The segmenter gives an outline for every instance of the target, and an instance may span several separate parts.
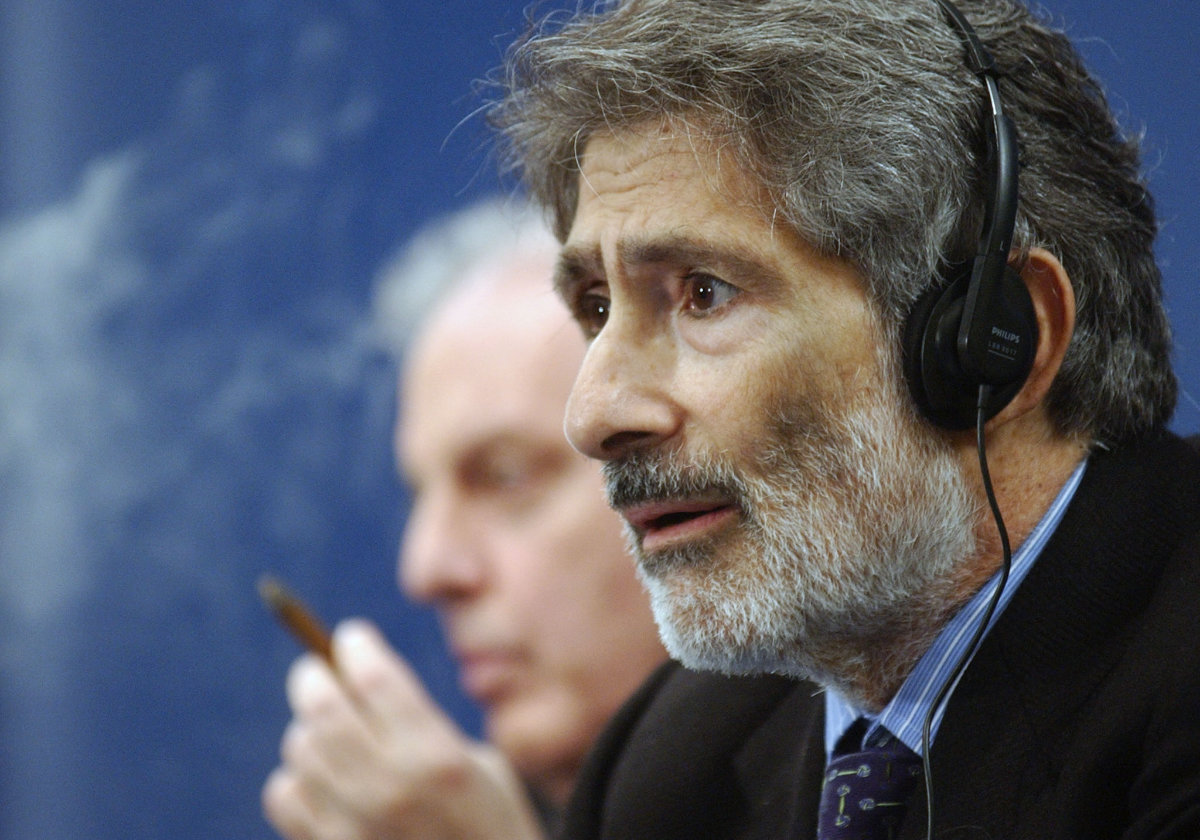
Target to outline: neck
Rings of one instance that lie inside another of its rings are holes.
[[[955,575],[933,587],[898,621],[878,633],[845,640],[839,644],[824,646],[824,665],[812,676],[816,681],[836,690],[852,703],[867,712],[879,714],[896,694],[923,655],[927,652],[944,627],[991,576],[977,564],[962,564]]]
[[[1089,443],[1085,438],[1065,438],[1052,434],[1045,423],[1017,424],[1013,423],[989,432],[987,458],[995,496],[1013,552],[1021,545],[1044,515],[1071,474],[1087,454]],[[976,564],[981,575],[980,585],[999,569],[1003,561],[1002,545],[995,520],[986,504],[986,499],[973,436],[969,451],[962,453],[968,475],[973,476],[976,493],[985,512],[977,524],[976,535],[980,557]]]
[[[876,714],[887,705],[951,618],[990,580],[1003,564],[1002,542],[984,491],[973,434],[960,448],[961,461],[978,500],[979,513],[975,529],[975,551],[948,576],[935,584],[901,621],[870,637],[847,639],[842,645],[830,648],[829,667],[817,679],[835,689],[857,706]],[[1044,426],[1039,434],[1006,427],[988,438],[988,465],[997,501],[1013,551],[1023,543],[1088,450],[1086,441],[1049,435]]]

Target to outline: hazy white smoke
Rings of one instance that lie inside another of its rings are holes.
[[[283,68],[231,110],[229,68],[197,67],[185,80],[170,124],[91,164],[72,197],[22,218],[0,219],[0,674],[0,799],[13,803],[0,818],[0,837],[85,837],[88,817],[107,807],[104,784],[163,786],[189,796],[234,797],[254,814],[255,775],[234,786],[228,772],[250,756],[272,756],[278,732],[246,733],[208,713],[262,671],[263,646],[246,645],[255,571],[287,561],[316,568],[370,524],[395,520],[398,512],[369,507],[390,483],[391,374],[367,327],[371,277],[361,254],[347,253],[353,194],[363,189],[363,173],[342,170],[340,160],[375,120],[375,101],[342,70],[352,61],[352,47],[336,24],[314,21],[294,32]],[[138,744],[148,722],[164,727],[176,716],[170,749],[227,769],[191,779],[187,763],[146,760],[167,750],[166,741]],[[128,741],[129,764],[113,772],[87,766],[101,738]],[[139,728],[121,732],[123,716],[137,715]],[[53,808],[33,797],[55,791]],[[391,545],[378,548],[386,568]],[[262,709],[258,695],[242,705]]]

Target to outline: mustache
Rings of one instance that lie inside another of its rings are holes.
[[[650,502],[716,494],[727,498],[744,508],[748,496],[746,486],[730,465],[708,457],[701,457],[688,461],[683,460],[678,453],[660,450],[640,450],[604,464],[602,470],[609,505],[617,510]]]

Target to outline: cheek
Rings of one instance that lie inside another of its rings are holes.
[[[714,359],[746,352],[747,348],[758,345],[776,324],[773,315],[758,306],[740,306],[735,302],[729,311],[712,317],[696,317],[683,313],[676,316],[674,330],[680,345],[687,350]]]
[[[542,545],[551,561],[542,570],[538,592],[529,594],[540,599],[531,608],[529,620],[537,625],[538,647],[545,662],[558,669],[575,670],[582,655],[595,649],[598,640],[626,622],[643,601],[633,562],[627,554],[620,519],[602,502],[599,478],[593,475],[583,487],[559,495],[552,534]]]
[[[697,366],[691,373],[695,414],[710,431],[704,433],[722,450],[748,453],[757,449],[765,430],[777,427],[782,408],[789,407],[788,416],[797,419],[807,416],[818,418],[854,399],[861,389],[875,387],[880,377],[875,351],[879,338],[867,330],[862,318],[850,318],[845,313],[833,312],[828,323],[775,332],[738,355],[734,365]]]
[[[773,415],[783,400],[812,395],[814,387],[819,381],[812,370],[797,355],[775,351],[765,353],[740,355],[734,365],[706,366],[692,372],[689,389],[692,395],[688,403],[688,412],[692,420],[690,431],[696,438],[692,445],[707,446],[724,453],[746,455],[757,450],[765,429],[773,424]]]

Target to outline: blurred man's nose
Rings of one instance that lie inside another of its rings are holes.
[[[475,531],[469,517],[448,492],[426,491],[414,504],[410,512],[401,547],[398,568],[399,587],[412,599],[428,603],[458,599],[469,596],[483,585],[486,571],[480,545],[472,536]]]

